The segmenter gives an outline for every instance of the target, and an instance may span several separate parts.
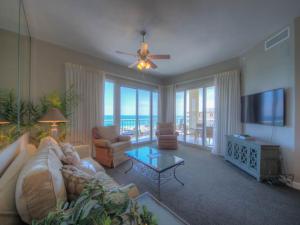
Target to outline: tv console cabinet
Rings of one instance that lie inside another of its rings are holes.
[[[253,140],[245,140],[236,137],[232,135],[227,135],[227,143],[225,155],[225,159],[254,177],[259,181],[262,181],[269,178],[278,176],[280,171],[280,165],[279,154],[280,146],[264,142],[257,141]]]

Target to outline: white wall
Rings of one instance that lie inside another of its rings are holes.
[[[178,75],[170,77],[165,78],[162,80],[165,85],[178,83],[183,82],[185,82],[189,80],[194,80],[203,77],[211,75],[215,75],[215,74],[236,69],[238,69],[240,66],[239,58],[237,57],[238,58],[234,58],[221,62],[205,67],[192,71]]]
[[[296,183],[294,184],[299,190],[300,188],[300,62],[300,17],[298,17],[295,21],[295,73],[295,83],[294,81],[295,89],[295,153],[293,157],[294,163],[293,162],[294,167],[294,171],[296,171],[296,180],[295,178]]]
[[[242,89],[242,95],[246,95],[264,91],[277,88],[286,88],[286,127],[277,127],[252,124],[244,124],[244,133],[249,134],[265,141],[268,141],[281,146],[283,172],[294,174],[296,181],[300,181],[300,171],[296,169],[294,159],[298,150],[295,147],[295,131],[294,133],[295,125],[295,88],[294,49],[294,25],[292,22],[290,26],[291,32],[291,37],[286,41],[278,45],[267,51],[264,48],[264,40],[241,57],[242,75],[241,83]]]
[[[32,60],[31,93],[33,100],[37,100],[42,96],[50,92],[56,91],[63,92],[65,89],[65,80],[64,63],[68,62],[93,67],[108,72],[143,81],[159,84],[162,83],[160,79],[154,76],[136,71],[122,66],[107,62],[98,58],[81,53],[47,42],[32,38]]]

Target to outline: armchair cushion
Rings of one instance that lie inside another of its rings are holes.
[[[158,132],[159,135],[167,135],[175,133],[174,132],[172,129],[168,128],[161,128]]]
[[[162,140],[177,140],[177,135],[163,135],[159,136],[159,139]]]
[[[103,139],[94,139],[94,143],[96,147],[104,147],[109,148],[111,146],[111,142],[109,140]]]
[[[120,135],[118,137],[118,141],[121,142],[125,141],[123,142],[127,141],[130,141],[131,137],[130,136]]]
[[[124,142],[118,142],[111,144],[112,154],[114,154],[120,152],[125,152],[123,151],[131,146],[131,143],[127,141],[122,141]]]
[[[117,128],[117,126],[99,126],[98,128],[97,126],[98,134],[102,139],[104,139],[108,140],[112,143],[116,142],[118,140],[119,132]]]
[[[174,134],[175,130],[174,128],[174,124],[172,123],[159,123],[158,126],[158,135],[165,135]]]

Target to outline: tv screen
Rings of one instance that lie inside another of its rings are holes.
[[[241,119],[243,123],[252,123],[268,125],[275,126],[285,126],[285,91],[282,87],[282,89],[277,89],[255,94],[244,96],[242,96],[241,101],[241,107],[242,105],[241,114]]]

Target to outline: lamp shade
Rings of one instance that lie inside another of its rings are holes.
[[[5,125],[9,124],[9,121],[8,121],[4,119],[0,118],[0,125]]]
[[[39,118],[39,122],[46,123],[56,123],[67,122],[67,120],[60,111],[60,110],[56,108],[52,108],[50,109],[49,109],[47,113],[40,119]]]

